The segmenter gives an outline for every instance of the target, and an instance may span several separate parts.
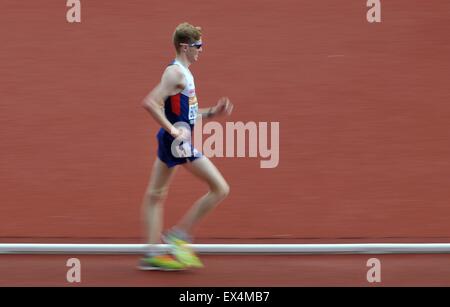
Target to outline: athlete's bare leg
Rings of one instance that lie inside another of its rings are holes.
[[[146,219],[146,225],[149,244],[155,244],[159,243],[163,225],[163,203],[166,198],[170,182],[175,172],[176,167],[170,168],[157,157],[153,165],[149,184],[143,199],[143,205],[144,215]]]
[[[207,157],[203,156],[190,163],[183,164],[184,167],[191,173],[208,184],[210,189],[208,193],[195,202],[191,208],[181,220],[176,227],[181,230],[185,231],[187,233],[191,233],[192,229],[202,217],[222,201],[229,193],[230,187],[219,171]]]

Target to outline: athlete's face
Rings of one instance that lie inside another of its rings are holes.
[[[202,43],[203,45],[201,38],[200,39],[187,47],[187,51],[186,54],[190,62],[192,63],[197,61],[200,53],[202,52]]]

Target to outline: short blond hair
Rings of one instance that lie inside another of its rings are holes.
[[[181,46],[179,45],[182,43],[189,44],[194,43],[194,42],[199,40],[202,34],[202,29],[198,26],[194,26],[186,22],[179,24],[176,28],[173,35],[173,40],[174,46],[177,52],[178,52]]]

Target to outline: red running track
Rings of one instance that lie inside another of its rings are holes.
[[[1,255],[0,260],[0,286],[143,286],[186,287],[193,286],[210,287],[217,286],[230,287],[253,286],[257,287],[280,286],[298,287],[303,286],[450,286],[450,257],[446,255],[328,255],[252,256],[247,255],[229,256],[203,255],[205,268],[193,271],[174,272],[138,271],[136,267],[138,257],[134,256],[80,255],[76,256],[81,262],[81,284],[72,284],[66,281],[67,270],[66,261],[73,256],[51,255],[44,256],[14,255]],[[366,278],[367,270],[367,260],[374,256],[381,261],[381,283],[369,283]]]

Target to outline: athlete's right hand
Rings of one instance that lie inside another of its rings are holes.
[[[171,130],[171,134],[174,138],[183,140],[187,140],[190,139],[190,130],[189,132],[186,128],[182,127],[176,128],[178,127],[173,127]]]

